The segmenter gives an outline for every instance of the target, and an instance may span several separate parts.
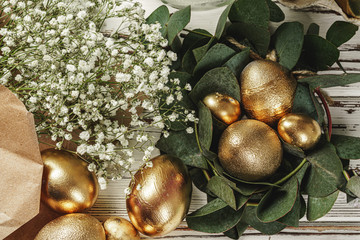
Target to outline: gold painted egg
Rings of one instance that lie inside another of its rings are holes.
[[[218,149],[218,154],[221,165],[229,174],[240,179],[248,181],[256,181],[264,179],[273,175],[280,165],[282,160],[282,145],[275,131],[266,124],[257,120],[249,119],[236,122],[225,129],[220,139]]]
[[[132,224],[132,223],[125,219],[120,217],[109,217],[103,224],[105,231],[107,240],[139,240],[140,238],[139,232],[136,229]]]
[[[74,213],[62,216],[53,220],[44,226],[39,232],[35,238],[35,240],[106,240],[105,232],[100,222],[95,218],[87,214]]]
[[[192,185],[187,169],[183,162],[178,158],[167,155],[161,155],[150,160],[153,166],[141,169],[134,175],[134,179],[130,184],[132,190],[128,197],[126,202],[128,214],[131,221],[137,230],[142,233],[149,236],[157,236],[164,235],[174,230],[182,221],[188,211],[191,199]]]
[[[230,124],[238,120],[241,114],[241,112],[240,103],[235,99],[227,95],[216,92],[217,93],[212,93],[208,95],[203,99],[203,103],[209,108],[211,112],[216,118],[225,123],[229,125]]]
[[[304,150],[308,150],[312,148],[317,144],[321,137],[321,128],[317,121],[306,115],[302,114],[298,114],[290,113],[281,118],[278,124],[278,132],[280,136],[284,141],[288,143],[299,147]]]
[[[61,213],[67,213],[82,212],[87,210],[93,206],[97,199],[99,188],[97,179],[94,173],[88,171],[87,167],[87,163],[70,153],[63,150],[48,149],[41,152],[42,159],[44,163],[44,171],[42,181],[41,199],[44,202],[54,210]]]
[[[273,126],[277,123],[280,118],[291,111],[297,84],[296,80],[286,68],[275,62],[267,60],[257,60],[248,64],[241,73],[241,100],[245,111],[248,116]]]

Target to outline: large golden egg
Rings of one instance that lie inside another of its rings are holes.
[[[35,240],[106,240],[105,232],[100,222],[95,218],[87,214],[74,213],[62,216],[53,220],[44,226],[39,232],[35,238]]]
[[[302,114],[298,114],[290,113],[281,118],[278,124],[278,132],[280,136],[284,141],[288,143],[299,147],[304,150],[308,150],[312,148],[317,144],[320,139],[321,135],[321,128],[317,121],[306,115]]]
[[[273,175],[280,165],[282,160],[282,145],[275,131],[266,124],[257,120],[248,119],[239,121],[232,124],[224,131],[219,141],[218,154],[220,162],[223,167],[230,175],[246,181],[256,181],[264,179]]]
[[[188,211],[191,199],[192,186],[189,174],[186,167],[180,159],[167,155],[161,155],[150,160],[154,166],[141,169],[134,175],[134,179],[130,184],[132,190],[126,201],[128,214],[131,221],[137,230],[146,235],[151,236],[155,236],[164,235],[174,230],[182,221]]]
[[[105,221],[103,225],[105,230],[107,240],[140,240],[140,236],[138,231],[136,229],[132,224],[132,223],[125,219],[120,217],[110,217]]]
[[[223,122],[227,124],[230,124],[238,120],[241,114],[241,112],[240,103],[235,99],[227,95],[216,92],[217,93],[212,93],[208,95],[203,99],[203,103],[208,107],[213,115],[218,119]]]
[[[270,125],[274,126],[280,118],[291,111],[297,83],[295,79],[290,72],[279,64],[275,62],[267,60],[257,60],[248,64],[241,73],[241,99],[244,109],[249,117],[266,123]]]
[[[41,199],[44,202],[54,210],[61,213],[70,213],[86,211],[93,206],[98,196],[98,183],[95,174],[88,171],[87,167],[87,163],[83,161],[74,155],[62,150],[48,149],[41,152],[42,159],[44,163],[44,171],[42,181]]]

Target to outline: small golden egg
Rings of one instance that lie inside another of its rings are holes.
[[[298,114],[290,113],[281,118],[278,124],[278,132],[281,138],[286,142],[301,148],[304,150],[308,150],[312,148],[317,144],[320,139],[321,135],[321,128],[317,121],[306,115],[302,114]]]
[[[63,150],[48,149],[41,152],[42,159],[44,163],[44,170],[42,182],[41,200],[54,210],[61,213],[67,213],[82,212],[87,210],[93,206],[97,199],[98,195],[98,188],[99,190],[97,179],[94,173],[89,172],[87,168],[87,163],[70,153]]]
[[[276,124],[280,118],[291,111],[295,94],[297,83],[295,79],[290,72],[279,64],[275,62],[267,60],[256,60],[248,64],[241,73],[241,100],[246,114],[250,117],[266,123],[272,126],[276,125]]]
[[[218,149],[218,154],[221,165],[230,175],[246,181],[256,181],[264,179],[273,175],[280,165],[282,160],[282,145],[275,131],[266,124],[257,120],[250,119],[238,121],[232,124],[224,131],[220,139]]]
[[[103,225],[105,230],[107,240],[139,240],[140,238],[139,232],[136,229],[132,224],[132,223],[125,219],[120,217],[110,217],[105,221]]]
[[[105,232],[100,222],[95,218],[87,214],[74,213],[72,214],[68,214],[57,218],[53,220],[44,226],[39,232],[35,238],[35,240],[106,240]]]
[[[209,108],[211,112],[216,118],[225,123],[229,125],[230,124],[238,120],[241,114],[241,112],[240,103],[235,99],[227,95],[216,92],[208,95],[203,99],[203,103]]]
[[[174,230],[182,221],[188,211],[191,199],[192,185],[191,180],[186,167],[180,159],[167,155],[161,155],[150,160],[153,166],[138,170],[130,184],[131,192],[126,201],[127,209],[129,217],[135,228],[140,232],[149,236],[157,236],[164,235]]]

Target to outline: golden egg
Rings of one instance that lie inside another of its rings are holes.
[[[61,213],[70,213],[86,211],[93,206],[98,196],[98,188],[99,190],[97,179],[94,173],[89,172],[87,168],[87,163],[70,153],[62,150],[48,149],[41,152],[42,159],[44,163],[44,171],[42,181],[41,199],[44,202],[54,210]]]
[[[266,123],[273,126],[276,126],[277,121],[283,116],[291,111],[297,83],[295,79],[290,72],[279,64],[275,62],[267,60],[257,60],[248,64],[241,73],[241,99],[244,109],[249,117]]]
[[[246,181],[256,181],[264,179],[273,175],[280,165],[282,160],[282,145],[275,131],[266,124],[257,120],[249,119],[239,121],[232,124],[224,131],[220,139],[218,149],[218,154],[220,162],[223,167],[230,175]]]
[[[133,189],[128,197],[126,202],[128,214],[131,221],[137,230],[146,235],[151,236],[157,236],[164,235],[174,230],[182,221],[188,211],[191,199],[192,185],[187,169],[183,162],[178,158],[167,155],[161,155],[150,160],[154,166],[138,170],[129,186]]]
[[[302,114],[298,114],[290,113],[281,118],[278,124],[278,132],[280,136],[284,141],[288,143],[299,147],[304,150],[308,150],[312,148],[317,144],[320,139],[321,135],[321,128],[317,121],[306,115]]]
[[[140,238],[139,232],[136,229],[132,224],[132,223],[125,219],[120,217],[110,217],[105,221],[103,225],[105,230],[107,240],[139,240]]]
[[[227,124],[230,124],[238,120],[241,114],[241,112],[240,103],[235,99],[227,95],[216,92],[217,93],[212,93],[208,95],[203,99],[203,103],[208,107],[213,115],[218,119],[223,122]]]
[[[35,240],[106,240],[105,232],[100,222],[95,218],[87,214],[75,213],[69,214],[56,218],[44,226],[35,237]]]

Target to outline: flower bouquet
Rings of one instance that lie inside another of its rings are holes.
[[[220,17],[214,35],[202,29],[186,30],[187,34],[182,34],[183,42],[178,51],[179,58],[173,66],[183,84],[190,83],[193,90],[182,100],[182,104],[196,111],[198,119],[194,125],[194,132],[189,134],[183,129],[173,127],[167,136],[162,136],[156,145],[163,152],[177,156],[187,164],[194,183],[199,189],[207,194],[208,203],[185,218],[190,229],[211,233],[223,233],[231,238],[238,239],[249,225],[265,234],[275,234],[288,226],[299,227],[299,219],[305,216],[310,222],[323,216],[332,208],[340,191],[345,192],[349,201],[360,197],[359,187],[360,179],[357,172],[349,168],[349,159],[360,159],[360,138],[332,134],[332,121],[328,104],[329,98],[321,89],[360,82],[360,74],[325,75],[316,73],[337,63],[343,69],[339,61],[339,46],[353,37],[358,27],[350,23],[341,21],[334,22],[327,31],[325,39],[319,35],[319,26],[313,22],[306,31],[300,22],[284,22],[272,33],[269,29],[269,22],[283,22],[284,15],[280,8],[271,1],[259,0],[253,1],[237,0],[226,8]],[[161,6],[148,18],[168,19],[166,7]],[[235,114],[236,105],[241,105],[241,116]],[[259,131],[260,127],[244,124],[254,122],[267,131]],[[180,13],[185,16],[190,9],[182,9]],[[160,22],[166,33],[166,21]],[[313,130],[305,132],[311,124]],[[267,170],[276,165],[270,174]],[[280,157],[280,163],[272,161]],[[240,128],[240,123],[246,127]]]

